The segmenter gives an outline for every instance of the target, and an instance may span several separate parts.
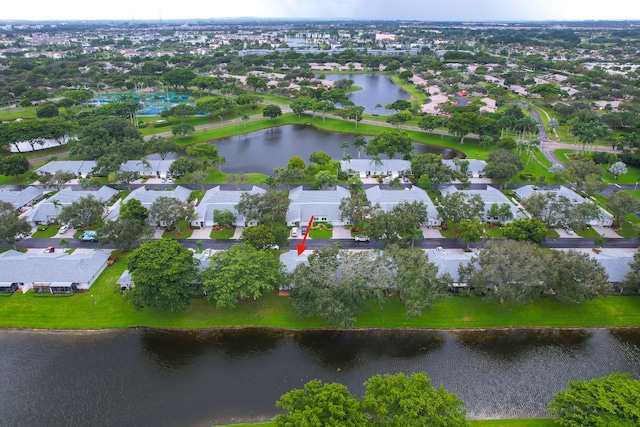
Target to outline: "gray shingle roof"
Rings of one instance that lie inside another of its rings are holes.
[[[338,186],[334,189],[324,190],[305,190],[300,186],[290,190],[289,195],[291,202],[287,215],[287,222],[296,221],[308,221],[312,215],[319,219],[326,216],[327,221],[336,222],[340,222],[340,211],[339,206],[342,199],[350,196],[350,192],[345,188]]]
[[[411,163],[407,160],[397,159],[382,159],[383,164],[380,166],[376,165],[374,161],[370,159],[353,159],[349,161],[342,160],[340,163],[342,170],[345,171],[351,169],[358,172],[364,172],[369,171],[373,174],[386,174],[388,170],[394,172],[410,170]]]
[[[30,186],[19,191],[13,190],[0,190],[0,201],[11,203],[16,209],[31,203],[41,197],[43,193],[43,190],[34,186]]]
[[[70,187],[64,188],[49,199],[44,201],[39,204],[26,214],[25,218],[31,223],[42,222],[47,222],[57,217],[61,211],[61,207],[56,207],[53,203],[54,200],[59,201],[62,207],[70,205],[75,202],[84,197],[92,196],[105,203],[116,195],[118,191],[107,186],[103,186],[98,191],[80,190],[75,191]]]
[[[434,204],[426,192],[419,187],[413,186],[404,190],[383,190],[378,186],[373,186],[365,190],[367,198],[371,203],[372,205],[379,204],[383,211],[388,212],[392,210],[398,204],[405,201],[411,203],[416,201],[420,201],[426,204],[428,214],[430,218],[438,218],[439,216]]]
[[[79,283],[87,283],[96,277],[108,260],[109,253],[99,250],[89,253],[79,253],[67,254],[63,253],[27,254],[15,251],[10,251],[0,254],[0,282],[47,283],[57,282],[62,283],[74,282]]]
[[[448,185],[440,188],[443,195],[446,195],[455,192],[462,192],[471,196],[476,194],[481,197],[485,205],[485,213],[489,211],[492,205],[497,204],[501,205],[505,203],[510,206],[514,219],[523,218],[527,217],[522,213],[517,205],[512,202],[509,198],[496,188],[491,186],[486,186],[486,189],[459,189],[453,185]]]
[[[198,220],[208,220],[213,219],[213,214],[214,210],[223,210],[227,209],[235,214],[237,218],[237,222],[244,222],[244,218],[237,213],[236,206],[240,200],[243,193],[248,191],[226,190],[222,190],[220,186],[217,186],[207,191],[198,205],[196,209],[196,213],[198,216]],[[247,192],[251,194],[262,194],[267,191],[257,186],[253,186],[251,190]]]

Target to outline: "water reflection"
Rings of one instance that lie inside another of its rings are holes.
[[[532,329],[522,330],[510,329],[504,330],[471,331],[461,331],[456,333],[457,341],[469,348],[482,353],[486,356],[502,360],[516,360],[532,350],[552,346],[566,352],[575,352],[580,351],[591,336],[591,332],[584,330],[540,329]]]
[[[349,100],[356,105],[365,107],[365,112],[370,114],[387,115],[395,113],[395,111],[385,109],[384,106],[397,100],[410,100],[410,95],[391,80],[387,75],[375,74],[326,74],[325,79],[335,81],[343,79],[350,79],[354,81],[354,85],[363,88],[360,90],[348,93]],[[381,106],[376,108],[377,104]]]
[[[302,386],[311,379],[343,383],[354,393],[362,395],[365,381],[375,374],[426,372],[435,386],[442,385],[465,401],[471,418],[546,417],[546,406],[555,392],[564,388],[569,380],[583,380],[618,372],[627,372],[640,379],[640,329],[534,330],[440,332],[415,330],[319,331],[297,332],[261,329],[173,332],[142,329],[132,329],[104,333],[37,333],[26,331],[0,331],[0,426],[69,425],[121,426],[126,425],[201,426],[271,419],[278,411],[274,403],[283,393]]]

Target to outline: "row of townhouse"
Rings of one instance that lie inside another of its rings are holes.
[[[140,160],[128,160],[121,165],[119,171],[122,172],[128,171],[133,172],[138,172],[141,177],[156,178],[165,178],[170,176],[169,169],[174,160],[156,160],[142,159]],[[67,161],[52,161],[37,169],[35,173],[39,175],[44,175],[53,174],[58,171],[62,171],[70,173],[79,178],[88,177],[92,175],[96,166],[96,161],[80,161],[69,160]]]

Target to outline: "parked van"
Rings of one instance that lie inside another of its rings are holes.
[[[298,235],[298,229],[297,227],[293,227],[291,230],[291,237],[297,237]]]

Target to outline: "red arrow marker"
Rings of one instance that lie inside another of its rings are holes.
[[[306,240],[314,219],[314,216],[311,216],[307,229],[304,236],[301,244],[297,244],[297,246],[298,256],[299,256],[306,250],[306,246],[304,246],[304,244]]]

